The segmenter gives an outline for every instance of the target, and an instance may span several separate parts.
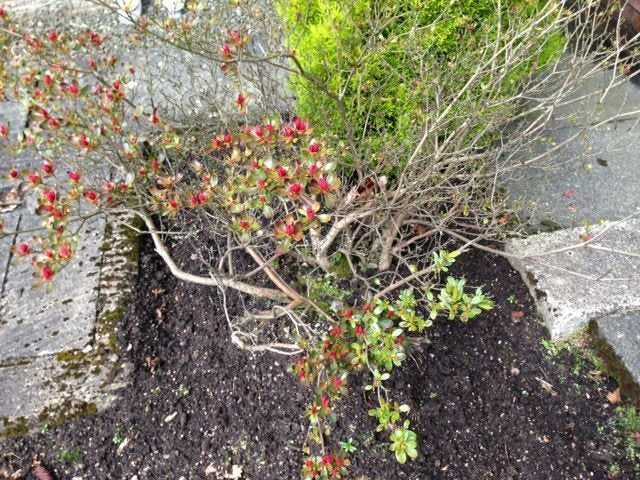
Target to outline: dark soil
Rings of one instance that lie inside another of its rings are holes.
[[[145,241],[136,298],[120,327],[123,356],[134,366],[130,386],[122,392],[120,401],[110,410],[31,437],[3,441],[0,454],[13,453],[27,464],[35,453],[61,478],[108,479],[222,479],[234,464],[243,467],[243,480],[299,479],[302,443],[307,429],[304,411],[309,392],[287,371],[289,359],[274,355],[252,356],[231,345],[217,290],[177,282]],[[410,417],[420,439],[421,457],[403,466],[397,464],[386,446],[371,434],[376,424],[366,413],[373,404],[359,391],[341,404],[342,416],[332,438],[343,440],[352,436],[360,450],[353,456],[352,478],[375,480],[418,479],[509,479],[534,480],[607,479],[610,464],[626,466],[599,428],[609,423],[613,413],[605,395],[616,387],[610,382],[593,380],[587,376],[588,364],[576,375],[574,358],[568,353],[549,359],[540,341],[546,336],[534,313],[531,299],[521,280],[503,259],[474,251],[460,258],[456,274],[466,276],[470,285],[483,285],[496,301],[496,308],[467,325],[440,321],[429,332],[430,343],[412,354],[393,381],[398,400],[411,405]],[[524,311],[524,318],[512,321],[512,311]],[[205,477],[205,469],[212,464],[216,473]],[[129,443],[118,452],[118,445],[125,437]],[[622,473],[618,479],[632,479],[632,473]],[[154,369],[148,359],[158,359]],[[177,254],[189,263],[188,254]]]

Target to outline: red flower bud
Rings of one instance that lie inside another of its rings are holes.
[[[208,195],[204,192],[200,192],[198,195],[198,200],[199,204],[206,204],[208,200]]]
[[[266,181],[262,179],[258,179],[256,183],[257,188],[262,189],[266,188]]]
[[[9,133],[9,129],[7,125],[3,124],[0,124],[0,138],[7,138]]]
[[[307,219],[311,221],[311,220],[315,219],[316,215],[316,213],[314,209],[310,207],[309,206],[306,210],[306,215]]]
[[[20,174],[18,170],[14,168],[12,168],[9,172],[9,178],[12,180],[17,180],[20,176]]]
[[[241,220],[240,222],[239,220],[239,226],[241,230],[247,231],[250,229],[251,225],[249,221],[245,220]]]
[[[44,161],[42,168],[43,173],[46,175],[53,175],[55,169],[54,165],[50,162],[48,161]]]
[[[307,131],[308,127],[307,123],[302,119],[298,117],[297,116],[294,120],[294,125],[296,129],[299,134],[303,134]]]
[[[326,455],[322,457],[322,464],[327,465],[332,465],[333,461],[333,457],[330,455]]]
[[[89,58],[88,61],[89,67],[93,70],[97,69],[97,61],[93,58]]]
[[[287,169],[284,167],[280,166],[277,170],[278,176],[281,178],[286,178],[287,176]]]
[[[39,174],[35,173],[32,173],[27,176],[28,180],[33,186],[37,185],[41,183],[41,178]]]
[[[77,84],[72,84],[67,87],[67,92],[72,95],[78,95],[79,91],[79,88]]]
[[[239,93],[236,99],[236,103],[241,110],[245,108],[246,102],[246,98],[243,94]]]
[[[309,166],[308,173],[310,176],[315,177],[319,171],[319,166],[315,163],[313,163],[313,164]]]
[[[328,397],[326,396],[325,396],[321,399],[321,403],[324,408],[329,408],[330,406],[330,401]]]
[[[289,185],[289,192],[293,195],[299,195],[302,190],[302,186],[298,183],[294,183]]]
[[[74,183],[79,183],[81,177],[80,173],[79,173],[75,171],[72,171],[68,172],[68,174],[69,179]]]
[[[222,48],[221,49],[222,56],[225,58],[230,58],[232,55],[232,51],[231,47],[227,44],[224,44]]]
[[[285,229],[286,234],[291,237],[295,235],[295,230],[296,232],[295,225],[293,224],[286,224]]]
[[[52,31],[48,33],[48,39],[53,43],[57,42],[57,41],[59,37],[57,32],[56,31]]]
[[[48,74],[45,74],[43,77],[43,82],[45,85],[48,88],[52,86],[54,82],[54,80],[52,76]]]
[[[16,253],[20,256],[24,256],[28,255],[31,251],[31,250],[30,246],[26,243],[22,243],[16,246]]]
[[[294,130],[290,127],[288,126],[283,127],[281,134],[283,138],[284,137],[286,141],[292,141],[295,134]]]
[[[6,10],[4,8],[0,7],[0,18],[5,18],[6,14]]]
[[[53,203],[56,201],[57,197],[57,195],[55,191],[53,190],[49,190],[44,193],[44,197],[48,203]]]
[[[64,244],[60,246],[59,251],[59,257],[62,259],[66,259],[64,260],[71,258],[72,254],[72,250],[70,245],[69,244],[65,242]]]
[[[233,142],[233,138],[231,134],[230,133],[226,133],[223,138],[224,144],[225,142],[228,146],[229,145]]]
[[[328,192],[330,188],[330,185],[326,178],[322,177],[318,180],[318,185],[319,189],[323,192]]]
[[[308,148],[308,151],[313,155],[317,154],[320,152],[321,146],[319,143],[317,143],[313,142],[315,143],[310,144]]]
[[[51,267],[47,265],[46,265],[41,268],[40,272],[41,278],[45,281],[50,281],[54,278],[55,273]]]
[[[93,204],[97,204],[99,199],[98,193],[92,190],[88,190],[84,195],[86,200]]]
[[[113,88],[116,90],[120,90],[121,86],[122,86],[122,82],[118,79],[113,82]]]
[[[98,34],[95,32],[90,32],[90,37],[91,41],[95,46],[99,46],[101,45],[103,41],[99,34]]]
[[[57,129],[60,128],[61,124],[60,120],[54,117],[50,117],[48,121],[49,126],[53,129]]]
[[[264,134],[264,132],[262,126],[259,125],[255,127],[253,132],[255,136],[259,139],[263,138]]]
[[[357,336],[360,336],[364,334],[365,332],[365,330],[363,326],[361,325],[357,325],[354,330],[354,334]]]

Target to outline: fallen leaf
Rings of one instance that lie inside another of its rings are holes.
[[[525,312],[523,311],[512,311],[511,314],[511,319],[516,322],[520,320],[525,316]]]
[[[171,421],[175,419],[178,414],[177,410],[176,412],[175,412],[171,414],[166,417],[165,416],[164,422],[166,423],[170,423]]]
[[[243,471],[242,467],[237,465],[233,465],[230,473],[224,475],[225,480],[226,479],[233,480],[237,480],[241,479]]]
[[[611,404],[615,404],[620,403],[621,399],[620,387],[615,390],[607,394],[607,399]]]
[[[541,385],[544,390],[553,396],[557,396],[557,392],[554,390],[553,385],[546,381],[538,377],[536,377],[536,379]]]

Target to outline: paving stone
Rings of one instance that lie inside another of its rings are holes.
[[[616,314],[604,317],[597,320],[597,330],[599,335],[607,342],[624,365],[636,384],[640,385],[640,311],[630,311]]]
[[[600,224],[588,232],[584,227],[537,234],[522,240],[511,240],[506,246],[506,252],[523,258],[511,258],[511,264],[518,270],[529,287],[551,336],[556,339],[568,337],[592,320],[620,310],[640,309],[640,219]],[[553,251],[580,243],[582,234],[592,234],[595,239],[590,245],[615,250],[605,251],[584,247],[538,257],[540,253]],[[633,255],[626,255],[618,252],[628,252]]]
[[[104,218],[96,217],[85,224],[81,233],[82,237],[76,257],[57,275],[55,287],[48,293],[44,287],[32,288],[37,280],[34,276],[34,271],[29,262],[14,258],[4,285],[4,293],[0,302],[0,315],[3,320],[0,329],[0,362],[18,358],[51,354],[68,349],[82,349],[91,342],[96,320],[96,302],[101,260],[100,244],[104,231]],[[39,226],[38,219],[23,210],[21,230]],[[20,234],[15,242],[29,239],[29,234]]]
[[[523,215],[534,229],[569,228],[600,221],[621,219],[634,212],[640,205],[638,182],[640,175],[640,164],[637,153],[640,149],[640,87],[624,77],[614,77],[612,71],[600,71],[587,77],[570,97],[566,104],[557,108],[547,128],[538,142],[518,154],[515,163],[528,161],[558,145],[564,145],[546,158],[516,170],[502,181],[514,206],[523,208]],[[595,127],[599,122],[617,116],[620,120]],[[618,86],[609,89],[612,82]]]

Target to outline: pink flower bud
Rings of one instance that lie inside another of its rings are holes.
[[[24,256],[28,255],[31,251],[31,250],[30,246],[26,243],[22,243],[16,246],[16,253],[20,256]]]
[[[315,219],[316,215],[316,213],[314,209],[310,207],[309,206],[306,210],[306,215],[307,219],[311,221],[311,220]]]
[[[47,265],[46,265],[41,268],[40,272],[41,278],[45,281],[50,281],[54,278],[55,273],[51,267]]]
[[[55,169],[54,165],[50,162],[46,160],[43,164],[42,169],[43,173],[48,176],[53,175]]]
[[[99,198],[98,193],[92,190],[88,190],[90,191],[85,192],[84,196],[87,201],[93,204],[97,204]]]
[[[313,143],[309,145],[308,150],[312,155],[314,155],[320,152],[321,146],[319,143]]]
[[[289,192],[293,195],[299,195],[302,190],[302,188],[301,184],[297,183],[294,183],[289,185]]]
[[[60,246],[59,251],[59,257],[66,260],[72,257],[72,250],[70,245],[69,244],[65,242],[64,244]]]
[[[28,180],[33,186],[40,184],[42,180],[41,179],[40,175],[36,173],[32,173],[27,176]]]
[[[293,224],[286,224],[285,229],[286,234],[291,237],[295,235],[295,225]]]
[[[75,171],[70,171],[68,174],[69,179],[74,183],[79,183],[81,177],[80,173],[79,173]]]
[[[304,134],[308,128],[308,126],[306,122],[302,119],[298,117],[297,116],[294,120],[294,125],[299,134]]]
[[[53,203],[56,201],[57,197],[57,195],[55,191],[53,190],[49,190],[44,193],[44,197],[48,203]]]
[[[321,191],[325,192],[329,191],[330,187],[330,185],[326,178],[322,177],[318,180],[318,186]]]
[[[281,166],[277,169],[278,176],[281,178],[286,178],[287,176],[287,170],[285,167]]]

